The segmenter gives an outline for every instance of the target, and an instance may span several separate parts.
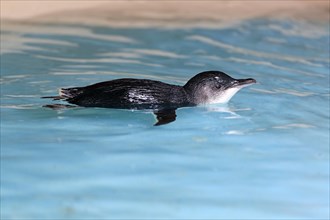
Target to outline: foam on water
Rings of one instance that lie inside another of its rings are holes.
[[[32,219],[135,218],[186,218],[293,219],[325,219],[329,217],[329,33],[326,25],[309,24],[265,19],[246,22],[230,27],[207,29],[118,28],[74,25],[51,25],[7,26],[1,34],[1,219],[28,218]],[[79,108],[54,111],[41,106],[52,102],[39,97],[54,95],[60,87],[80,86],[123,77],[148,78],[182,85],[195,74],[205,70],[221,70],[236,78],[254,78],[260,83],[241,90],[228,104],[178,109],[176,122],[164,126],[154,127],[155,119],[151,111],[138,111],[92,108]]]

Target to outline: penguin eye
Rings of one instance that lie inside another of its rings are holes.
[[[221,82],[220,77],[216,76],[213,78],[216,80],[215,85],[216,90],[217,89],[221,89],[222,86],[220,82],[220,80]]]
[[[220,89],[222,87],[220,83],[216,83],[215,86],[216,89]]]

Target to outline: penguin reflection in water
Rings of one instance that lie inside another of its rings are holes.
[[[51,98],[54,100],[63,100],[68,102],[77,106],[88,107],[114,108],[123,109],[151,109],[157,117],[157,121],[156,126],[166,124],[176,120],[176,108],[218,103],[226,103],[242,88],[250,85],[256,83],[256,80],[251,78],[245,79],[235,79],[224,73],[219,71],[206,71],[198,74],[193,77],[183,86],[173,85],[154,80],[125,78],[102,82],[83,87],[65,88],[60,88],[58,96],[50,96],[42,98]],[[55,109],[62,108],[75,107],[71,105],[52,104],[43,106]]]

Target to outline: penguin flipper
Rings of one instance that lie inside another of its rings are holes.
[[[156,114],[157,122],[153,125],[156,126],[167,124],[172,122],[176,120],[176,109],[161,109],[163,110],[158,110],[154,112],[155,116]]]

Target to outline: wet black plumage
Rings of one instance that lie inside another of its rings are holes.
[[[64,89],[61,90],[65,98],[65,100],[72,104],[87,107],[121,108],[126,109],[154,109],[177,108],[189,105],[193,105],[189,100],[187,95],[182,86],[172,85],[158,81],[141,79],[135,79],[125,78],[123,79],[113,80],[94,84],[89,86]]]

